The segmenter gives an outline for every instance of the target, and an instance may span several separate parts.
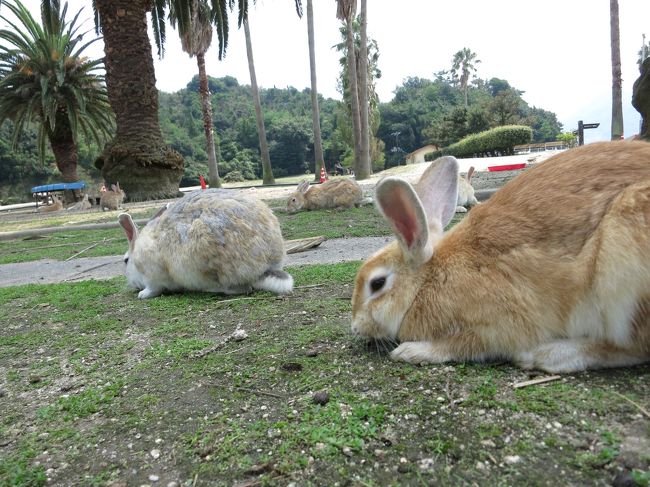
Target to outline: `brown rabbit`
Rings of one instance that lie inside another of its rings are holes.
[[[307,180],[302,181],[298,186],[295,192],[291,194],[287,202],[287,212],[296,212],[300,210],[330,209],[333,208],[349,208],[361,204],[363,195],[360,186],[354,179],[344,178],[330,180],[318,185],[310,186]]]
[[[415,188],[396,176],[382,180],[376,189],[377,205],[393,228],[398,239],[368,259],[358,272],[352,303],[352,330],[362,336],[401,341],[390,357],[412,363],[502,359],[511,360],[525,368],[536,368],[554,372],[568,372],[594,368],[625,366],[650,361],[650,144],[638,141],[596,143],[563,152],[516,177],[484,203],[475,207],[462,222],[443,235],[442,230],[451,219],[457,202],[458,164],[453,157],[438,158],[425,172]]]
[[[63,209],[63,203],[58,195],[52,194],[52,203],[48,205],[39,207],[38,211],[42,213],[46,213],[59,211]]]
[[[111,185],[111,190],[102,191],[100,197],[100,207],[102,211],[111,210],[116,210],[120,208],[125,197],[125,192],[120,188],[119,183]]]

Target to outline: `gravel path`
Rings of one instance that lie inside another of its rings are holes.
[[[124,266],[121,255],[100,257],[79,258],[70,261],[44,260],[13,264],[0,265],[0,287],[14,286],[28,284],[44,284],[66,282],[73,282],[92,279],[97,280],[112,278],[123,274]],[[363,260],[392,240],[392,237],[370,237],[335,239],[327,240],[315,248],[301,252],[287,255],[286,266],[339,263],[344,261]]]

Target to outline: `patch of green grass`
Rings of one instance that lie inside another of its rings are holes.
[[[48,421],[71,421],[84,418],[101,410],[110,406],[115,397],[119,395],[120,391],[124,384],[119,378],[116,382],[99,388],[88,388],[78,394],[61,397],[51,405],[39,409],[38,414],[40,419]]]

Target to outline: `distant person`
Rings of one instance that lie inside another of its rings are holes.
[[[342,175],[346,174],[346,170],[341,164],[338,160],[335,164],[334,168],[335,170],[335,175]]]

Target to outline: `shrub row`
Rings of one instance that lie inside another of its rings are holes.
[[[531,143],[533,131],[529,126],[510,125],[497,127],[483,132],[469,135],[456,143],[434,152],[427,155],[425,160],[432,160],[443,155],[451,155],[457,157],[483,157],[513,155],[515,145]]]

